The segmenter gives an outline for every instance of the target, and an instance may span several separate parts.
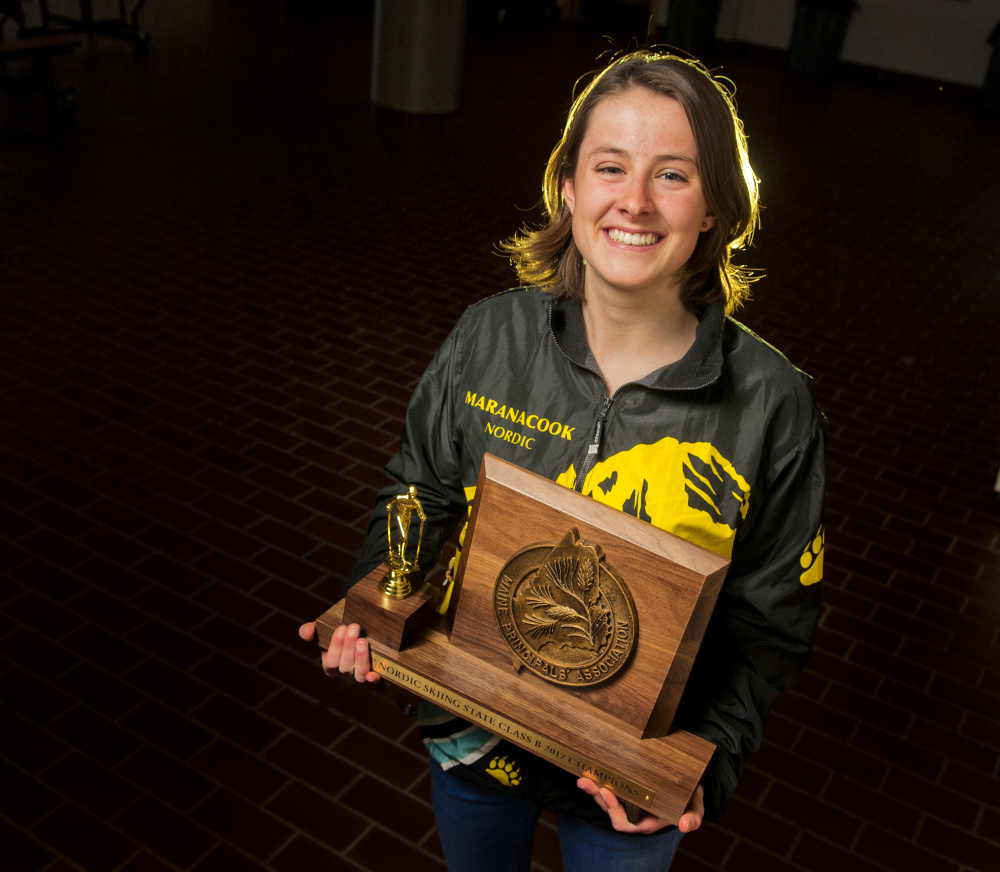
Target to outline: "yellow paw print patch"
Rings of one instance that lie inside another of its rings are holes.
[[[520,784],[520,772],[515,761],[509,761],[504,757],[495,757],[489,764],[486,772],[503,785],[511,787],[516,786]]]
[[[825,534],[824,529],[821,525],[816,535],[807,546],[800,559],[800,564],[804,570],[800,577],[800,583],[806,586],[811,585],[821,580],[823,576],[823,557],[825,549]]]

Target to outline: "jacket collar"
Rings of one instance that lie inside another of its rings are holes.
[[[670,390],[691,390],[709,386],[720,378],[723,362],[723,344],[722,339],[725,316],[724,308],[719,303],[705,307],[699,314],[699,322],[694,343],[681,360],[660,368],[636,383],[652,388]],[[574,364],[599,374],[599,369],[587,344],[582,308],[579,301],[568,299],[550,301],[549,318],[550,329],[557,346]]]

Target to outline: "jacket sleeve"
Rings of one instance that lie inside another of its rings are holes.
[[[746,759],[761,746],[764,725],[775,695],[789,688],[808,661],[820,612],[820,580],[822,573],[825,423],[819,412],[812,434],[769,469],[759,500],[737,534],[731,566],[690,677],[678,716],[678,725],[716,744],[717,750],[704,777],[706,817],[716,821],[723,813],[742,775]]]
[[[419,382],[409,402],[399,451],[388,461],[385,472],[390,481],[378,494],[375,508],[369,520],[364,543],[359,559],[346,579],[344,592],[383,562],[382,555],[387,549],[387,523],[386,504],[395,495],[405,493],[408,485],[415,485],[427,518],[420,553],[421,569],[425,571],[434,565],[457,523],[468,511],[461,478],[462,437],[455,425],[456,398],[454,386],[461,368],[461,341],[462,325],[461,321],[438,350]],[[410,551],[415,550],[415,542],[410,542]]]

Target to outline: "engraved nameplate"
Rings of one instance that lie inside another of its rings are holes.
[[[655,792],[607,768],[598,765],[579,754],[506,717],[409,670],[379,655],[372,653],[372,669],[378,674],[468,721],[527,749],[533,753],[579,775],[586,776],[601,786],[610,788],[618,797],[648,809],[655,799]]]

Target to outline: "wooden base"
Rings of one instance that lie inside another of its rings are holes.
[[[374,670],[389,680],[499,736],[505,738],[568,771],[589,777],[607,787],[622,799],[674,824],[682,815],[714,752],[714,745],[687,732],[677,731],[663,737],[643,739],[614,717],[570,696],[553,703],[553,686],[534,675],[494,667],[450,644],[440,622],[427,629],[410,645],[398,651],[369,636]],[[320,646],[328,647],[333,631],[344,622],[344,599],[316,620]],[[378,580],[378,571],[367,578]]]
[[[368,638],[395,650],[405,647],[431,620],[435,613],[435,590],[425,582],[418,584],[409,596],[403,599],[397,599],[384,595],[379,589],[379,584],[388,571],[387,567],[381,566],[348,590],[342,623],[359,623]]]

